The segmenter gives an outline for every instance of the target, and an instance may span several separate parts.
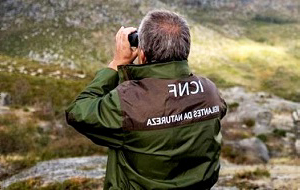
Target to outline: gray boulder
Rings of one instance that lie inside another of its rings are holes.
[[[267,148],[265,144],[259,139],[255,137],[251,137],[253,138],[244,139],[239,141],[238,143],[241,148],[247,150],[247,152],[253,155],[253,156],[257,157],[265,162],[268,162],[270,158],[268,149]]]
[[[262,111],[264,112],[259,112],[256,117],[256,121],[255,126],[253,130],[253,131],[257,136],[258,134],[271,133],[273,131],[272,127],[270,125],[271,121],[273,117],[273,116],[272,112],[268,111]]]
[[[0,106],[9,106],[11,103],[11,98],[10,94],[5,92],[1,92],[0,95]]]
[[[248,92],[242,87],[232,87],[234,88],[223,89],[221,92],[223,97],[226,101],[229,106],[231,105],[238,104],[238,107],[233,110],[229,111],[224,119],[227,122],[238,122],[242,123],[247,120],[255,120],[255,126],[253,127],[253,131],[256,135],[264,133],[268,133],[273,132],[274,129],[283,129],[287,131],[293,131],[293,121],[291,117],[291,113],[295,110],[300,108],[300,103],[296,102],[289,101],[273,95],[263,92]]]

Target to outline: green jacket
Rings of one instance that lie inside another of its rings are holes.
[[[214,84],[206,78],[193,76],[190,72],[187,61],[179,61],[175,62],[119,66],[117,72],[108,68],[98,71],[95,78],[75,100],[66,111],[67,122],[77,130],[89,138],[96,144],[109,147],[107,169],[104,189],[114,190],[167,189],[208,189],[214,185],[218,179],[221,136],[220,129],[220,121],[226,112],[226,105]]]

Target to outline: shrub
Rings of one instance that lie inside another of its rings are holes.
[[[246,158],[244,153],[243,150],[239,150],[236,148],[232,146],[228,145],[223,145],[222,149],[221,150],[221,155],[222,157],[227,159],[231,162],[239,164],[242,164],[246,162],[247,160],[247,158]]]
[[[59,111],[57,112],[62,113],[65,107],[69,105],[70,103],[83,88],[90,79],[79,80],[65,79],[55,79],[48,77],[34,77],[25,75],[15,74],[0,72],[0,84],[1,88],[8,92],[12,94],[12,99],[14,107],[22,106],[43,105],[51,104],[51,109]]]
[[[267,143],[267,136],[264,134],[261,134],[257,135],[257,138],[261,140],[261,141],[265,143],[266,141]]]
[[[97,154],[106,154],[106,148],[93,144],[92,142],[85,137],[79,134],[75,134],[71,136],[67,135],[62,137],[57,137],[57,140],[53,140],[49,142],[47,146],[42,149],[40,154],[37,154],[40,156],[41,160],[49,160],[55,158],[72,157],[79,156],[83,156]]]
[[[300,96],[298,85],[299,87],[298,81],[300,81],[300,76],[295,72],[290,69],[287,69],[283,67],[278,67],[273,75],[269,77],[265,80],[262,83],[262,90],[268,91],[274,93],[274,94],[293,101],[298,102],[300,101]]]
[[[37,190],[38,188],[41,184],[41,179],[39,178],[32,178],[34,179],[29,179],[24,181],[16,182],[10,185],[7,189],[8,190],[21,190],[19,189],[26,190]]]
[[[78,178],[75,178],[64,181],[63,183],[57,183],[51,184],[48,186],[41,189],[44,190],[56,190],[60,189],[77,190],[83,189],[86,190],[90,190],[99,189],[102,187],[103,187],[104,178],[100,179],[96,179]]]
[[[246,129],[241,127],[242,125],[242,123],[238,122],[234,122],[222,121],[222,126],[221,130],[222,130],[223,139],[228,140],[238,140],[242,139],[249,138],[252,136],[253,136],[252,131],[250,128],[246,128]]]
[[[269,16],[259,15],[255,15],[255,16],[252,20],[260,22],[263,22],[277,24],[287,24],[294,23],[295,21],[290,19],[279,17],[281,16]]]
[[[11,153],[24,153],[29,151],[32,147],[34,143],[33,144],[34,141],[30,133],[27,132],[27,128],[23,128],[19,129],[18,127],[14,126],[10,126],[10,129],[6,131],[4,131],[0,130],[0,145],[1,149],[0,150],[0,154],[4,154],[5,155]]]
[[[259,179],[265,177],[269,178],[270,177],[270,173],[267,169],[263,168],[257,168],[253,171],[246,171],[239,173],[235,174],[234,177],[236,179],[247,179],[254,180]]]
[[[18,121],[19,120],[17,116],[14,114],[3,114],[5,115],[0,115],[0,126],[2,125],[8,127],[12,125],[15,125]]]
[[[236,111],[239,106],[239,103],[238,102],[235,102],[228,104],[229,111],[233,112]]]
[[[219,87],[223,87],[225,88],[235,86],[235,84],[224,79],[218,75],[216,74],[209,74],[207,77],[211,80]]]
[[[273,133],[276,137],[286,137],[286,131],[282,129],[275,129],[274,128]]]
[[[267,42],[269,40],[265,37],[260,37],[255,41],[262,43]]]
[[[100,179],[77,178],[70,179],[65,181],[61,183],[57,182],[46,185],[43,184],[41,179],[39,178],[32,178],[34,179],[23,180],[25,181],[16,182],[10,185],[7,189],[8,190],[21,190],[19,189],[26,190],[76,190],[82,190],[80,189],[88,190],[99,189],[103,186],[104,178]]]
[[[246,126],[251,128],[252,127],[255,125],[255,120],[251,118],[247,118],[243,120],[243,122]]]
[[[34,112],[34,116],[41,120],[48,121],[54,120],[55,118],[54,112],[51,106],[48,109],[46,106],[42,106],[42,108],[39,108],[41,109]]]
[[[255,164],[264,163],[264,160],[255,154],[250,150],[246,148],[242,147],[237,144],[226,144],[222,146],[221,151],[221,156],[229,161],[233,163],[240,164]]]

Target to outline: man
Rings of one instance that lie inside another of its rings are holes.
[[[116,47],[113,60],[108,67],[99,71],[95,78],[77,98],[66,112],[68,123],[92,140],[96,144],[109,147],[107,169],[104,189],[138,190],[143,189],[209,189],[217,182],[220,165],[219,161],[221,137],[220,130],[220,121],[226,112],[226,105],[214,84],[206,78],[193,76],[190,72],[187,61],[190,49],[190,36],[189,29],[185,20],[177,14],[166,11],[154,11],[147,14],[140,24],[139,31],[139,46],[135,51],[131,48],[128,39],[128,35],[137,30],[131,27],[127,28],[121,27],[116,36]],[[138,64],[130,64],[138,56]]]

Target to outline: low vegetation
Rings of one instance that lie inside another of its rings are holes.
[[[40,161],[48,160],[58,158],[92,155],[101,155],[106,154],[106,149],[103,147],[99,147],[69,127],[64,127],[60,129],[55,128],[55,125],[51,127],[48,132],[42,132],[38,125],[27,124],[26,125],[12,126],[6,126],[7,130],[0,131],[1,153],[0,161],[11,168],[8,173],[4,173],[0,178],[1,179],[8,177],[18,172],[23,169],[33,165]]]
[[[224,181],[226,182],[221,182],[226,186],[234,186],[240,189],[258,189],[263,187],[265,186],[258,183],[255,183],[256,180],[260,180],[268,178],[270,178],[271,174],[270,173],[267,169],[263,168],[256,168],[255,170],[238,172],[238,173],[235,174],[232,179],[226,180]]]
[[[39,105],[39,107],[46,106],[53,108],[53,111],[60,111],[68,105],[84,87],[88,83],[88,79],[77,80],[71,79],[59,79],[46,76],[40,76],[38,77],[12,73],[0,72],[0,81],[1,91],[4,91],[10,93],[12,97],[12,106],[20,107],[27,106]]]
[[[244,155],[241,151],[237,149],[232,146],[228,145],[223,145],[222,150],[221,148],[222,153],[221,156],[226,159],[230,161],[231,162],[239,164],[241,164],[245,163],[246,159],[246,157],[244,157]]]
[[[274,128],[273,133],[276,137],[286,137],[286,132],[287,134],[286,130],[279,129],[275,129]]]
[[[39,178],[35,178],[28,180],[14,183],[10,185],[7,189],[8,190],[20,190],[18,189],[27,190],[66,190],[64,189],[73,190],[83,190],[81,189],[87,190],[91,190],[100,189],[103,187],[103,183],[104,179],[96,179],[76,178],[70,179],[65,181],[61,183],[57,182],[58,183],[52,183],[45,185],[43,185],[41,179]]]
[[[246,171],[239,173],[235,174],[234,178],[237,179],[246,179],[255,180],[266,177],[268,178],[270,177],[270,173],[267,169],[263,168],[257,168],[253,171]]]
[[[246,127],[248,128],[243,127],[245,124],[241,122],[222,122],[222,131],[223,139],[230,140],[241,140],[247,138],[254,136],[253,135],[251,128],[252,127]]]
[[[263,142],[265,142],[263,143],[267,142],[268,138],[266,134],[261,134],[257,135],[257,137],[258,138]]]
[[[256,156],[257,155],[253,155],[253,152],[247,151],[247,149],[246,148],[242,148],[238,146],[224,144],[222,147],[221,152],[221,154],[222,158],[223,158],[231,162],[231,163],[240,164],[260,164],[264,163],[264,161]]]
[[[247,127],[251,127],[249,128],[254,127],[255,123],[255,119],[250,118],[246,118],[246,120],[245,118],[243,122]]]
[[[234,102],[232,103],[231,103],[227,105],[228,107],[229,112],[235,112],[239,106],[239,103],[238,102]]]

